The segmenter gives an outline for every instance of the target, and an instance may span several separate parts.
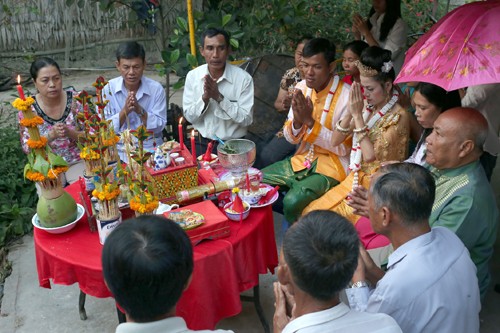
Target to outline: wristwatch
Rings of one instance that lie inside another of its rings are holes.
[[[363,281],[358,281],[354,283],[351,286],[351,288],[358,288],[367,287],[369,286],[367,282]]]
[[[217,103],[221,103],[224,99],[224,96],[221,94],[219,94],[218,98],[216,100]]]
[[[141,117],[144,116],[145,112],[145,111],[141,106],[138,111],[135,112]]]

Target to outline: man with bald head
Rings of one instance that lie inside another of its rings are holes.
[[[469,250],[471,257],[477,268],[477,275],[481,293],[481,299],[484,299],[490,279],[488,264],[493,252],[493,247],[496,238],[499,214],[494,195],[483,169],[479,161],[484,143],[488,134],[488,124],[485,118],[477,110],[470,108],[453,108],[441,114],[435,121],[433,131],[427,139],[426,161],[430,166],[429,168],[436,180],[436,195],[429,222],[432,227],[443,226],[455,232]]]
[[[483,300],[489,285],[490,279],[488,264],[493,252],[493,247],[496,238],[499,213],[493,192],[485,173],[479,161],[484,143],[488,133],[488,125],[486,119],[475,109],[462,107],[450,109],[443,113],[435,120],[433,132],[426,139],[426,167],[431,171],[436,183],[436,194],[429,222],[431,227],[442,226],[452,230],[462,241],[469,251],[472,259],[477,269],[477,276],[481,294],[481,300]],[[368,206],[366,189],[359,187],[350,194],[351,199],[349,203],[355,210],[357,214],[368,217]],[[372,255],[381,257],[383,261],[385,251],[378,249]],[[374,233],[369,237],[377,237]]]

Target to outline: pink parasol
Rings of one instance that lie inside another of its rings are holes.
[[[407,51],[404,64],[395,82],[397,83],[415,81],[433,83],[449,91],[469,86],[483,84],[500,82],[500,0],[491,0],[474,2],[460,6],[443,17]]]

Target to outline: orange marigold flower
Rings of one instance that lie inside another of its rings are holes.
[[[40,140],[36,140],[28,139],[27,144],[29,148],[34,149],[43,148],[46,146],[47,142],[47,138],[41,135]]]
[[[23,112],[26,112],[31,109],[31,105],[34,104],[35,101],[33,97],[29,96],[30,97],[26,97],[25,100],[19,99],[21,98],[16,98],[12,104],[13,107]]]
[[[36,126],[41,125],[45,122],[44,121],[41,117],[37,116],[36,116],[32,118],[24,118],[19,121],[20,125],[21,125],[28,128],[38,127]]]
[[[45,180],[45,179],[44,175],[39,172],[33,171],[28,171],[26,174],[26,179],[31,180],[29,181],[40,182]]]

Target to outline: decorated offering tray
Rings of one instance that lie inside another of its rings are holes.
[[[198,203],[164,213],[163,214],[166,218],[174,219],[179,217],[178,213],[187,210],[191,211],[194,215],[199,214],[204,218],[204,223],[194,228],[189,229],[185,229],[193,245],[195,245],[205,239],[215,239],[227,237],[230,235],[229,219],[210,201],[204,201],[199,203]]]
[[[169,218],[175,222],[185,230],[193,229],[201,225],[205,222],[205,218],[202,214],[194,212],[189,209],[183,209],[178,211],[169,213]]]
[[[191,154],[188,149],[184,148],[183,150],[177,149],[172,150],[172,153],[178,153],[180,157],[184,158],[184,163],[177,163],[174,158],[166,169],[156,171],[150,166],[146,166],[147,173],[157,190],[158,196],[161,201],[167,203],[171,203],[175,202],[175,195],[177,191],[187,189],[198,185],[198,170],[196,161],[194,161]]]

